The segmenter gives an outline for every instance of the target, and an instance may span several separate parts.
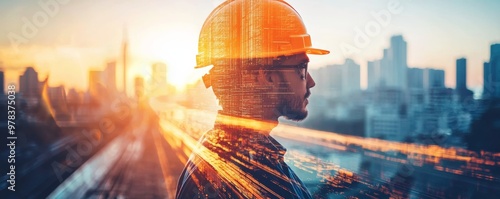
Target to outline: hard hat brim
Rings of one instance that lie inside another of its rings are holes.
[[[306,48],[304,49],[307,55],[308,54],[321,55],[325,55],[330,53],[330,51],[322,49],[314,48]]]
[[[272,56],[269,57],[276,57],[282,55],[291,55],[299,53],[303,53],[315,55],[326,55],[330,53],[330,52],[331,51],[322,49],[307,47],[305,48],[296,50],[279,52],[273,55],[269,54],[271,53],[267,54]],[[207,62],[203,63],[204,62],[198,62],[202,64],[197,65],[194,67],[195,69],[207,67],[206,66],[212,65]],[[196,56],[199,57],[199,55]]]

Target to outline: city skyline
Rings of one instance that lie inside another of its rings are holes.
[[[396,51],[398,56],[392,55],[395,46],[383,49],[384,56],[378,59],[367,62],[366,86],[361,86],[362,82],[361,79],[360,64],[347,57],[342,64],[337,64],[322,66],[312,70],[318,70],[320,76],[313,76],[320,82],[328,81],[329,77],[321,70],[331,67],[335,67],[340,76],[332,79],[342,79],[343,83],[337,81],[327,82],[322,88],[337,84],[336,86],[343,86],[347,90],[345,79],[339,77],[347,75],[354,76],[360,73],[360,77],[350,78],[348,82],[360,81],[356,83],[351,85],[349,89],[360,90],[368,90],[382,86],[397,87],[404,86],[400,89],[414,88],[415,84],[423,84],[417,87],[427,88],[434,86],[432,81],[440,81],[438,87],[449,88],[446,84],[446,76],[451,75],[455,76],[456,86],[451,88],[458,90],[463,90],[469,88],[466,82],[468,76],[466,58],[462,57],[456,59],[456,66],[455,74],[447,74],[445,70],[433,67],[427,67],[423,68],[417,67],[411,67],[399,59],[406,59],[406,50]],[[91,86],[92,73],[99,72],[101,77],[112,90],[117,90],[118,86],[116,78],[119,75],[116,70],[116,61],[108,61],[102,71],[96,70],[94,67],[89,69],[87,78],[90,78],[87,87],[83,89],[77,89],[81,91],[88,91],[92,90]],[[151,69],[149,81],[156,84],[162,82],[167,86],[168,78],[167,65],[161,62],[156,62],[151,64]],[[402,35],[393,35],[390,40],[395,39],[396,43],[403,42],[403,46],[407,46]],[[393,74],[380,74],[381,72],[399,68],[404,68],[404,70]],[[476,86],[473,94],[478,98],[484,94],[481,89],[479,93]],[[414,75],[421,76],[424,78],[421,83],[416,82]],[[389,79],[389,81],[398,81],[389,84],[386,82],[377,82],[377,80]],[[34,66],[28,66],[21,69],[28,70],[34,70]],[[496,49],[500,44],[492,44],[491,47]],[[409,77],[398,77],[401,72]],[[21,78],[20,81],[13,83],[21,87]],[[138,77],[144,78],[144,77],[135,75],[133,84]],[[439,77],[430,76],[431,71],[434,75],[439,75]],[[389,59],[386,57],[395,57],[395,60]],[[4,72],[2,69],[2,81],[4,78]],[[395,64],[401,67],[392,68]],[[56,86],[63,86],[66,84],[60,84]],[[346,93],[338,93],[338,95],[343,95]],[[401,78],[396,80],[394,76]],[[498,55],[494,54],[491,57],[495,57]],[[70,87],[68,89],[73,89],[76,87]],[[345,67],[346,69],[341,69],[340,67]],[[349,73],[345,70],[350,69]],[[393,44],[397,46],[402,44]],[[427,79],[431,77],[436,79]],[[418,69],[420,72],[415,73]],[[488,64],[487,60],[484,64]],[[484,87],[486,85],[479,85]],[[492,51],[491,53],[497,53]],[[441,74],[435,74],[437,72]],[[6,86],[4,81],[4,87]],[[329,95],[328,93],[323,93]]]
[[[150,64],[158,61],[166,63],[169,68],[169,82],[181,87],[186,83],[197,80],[203,72],[193,73],[197,46],[197,39],[203,20],[220,1],[159,2],[143,5],[135,1],[125,3],[116,1],[96,2],[81,2],[69,1],[65,4],[58,4],[58,8],[43,27],[38,27],[35,35],[19,45],[16,53],[9,38],[10,33],[21,35],[25,19],[31,21],[34,14],[45,10],[36,2],[1,2],[2,18],[7,19],[0,32],[0,59],[6,69],[6,84],[15,81],[22,70],[14,71],[10,68],[24,68],[28,66],[34,66],[43,78],[50,73],[49,85],[63,84],[83,90],[88,83],[84,75],[89,69],[111,60],[119,60],[122,38],[123,24],[127,25],[129,32],[129,67],[127,84],[133,85],[133,78],[138,75],[147,77],[150,73]],[[359,53],[347,56],[340,46],[350,45],[356,47],[355,42],[357,30],[366,33],[365,28],[378,20],[377,16],[391,8],[387,2],[371,2],[362,7],[346,1],[326,1],[304,2],[293,0],[288,2],[294,6],[302,16],[315,45],[331,50],[333,54],[323,57],[311,56],[311,68],[343,63],[346,58],[350,58],[361,65],[361,88],[367,88],[367,61],[381,57],[381,49],[389,47],[389,37],[398,34],[403,35],[408,45],[408,67],[445,69],[446,73],[446,87],[455,87],[455,60],[464,56],[467,60],[467,85],[472,89],[482,87],[483,62],[489,61],[489,46],[500,41],[500,27],[496,26],[495,19],[500,17],[495,10],[500,4],[496,2],[478,2],[456,1],[452,4],[448,2],[432,2],[432,8],[429,1],[397,1],[396,12],[392,12],[390,23],[377,25],[382,28],[378,34],[369,35],[369,44],[361,48]],[[122,74],[120,60],[115,71]],[[91,14],[90,18],[84,17],[83,13]],[[118,74],[116,82],[123,82]],[[178,20],[167,20],[175,17]],[[98,30],[96,35],[92,30]]]

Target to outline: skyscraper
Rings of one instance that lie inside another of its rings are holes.
[[[39,85],[38,74],[34,69],[33,67],[27,67],[23,75],[20,76],[19,83],[19,89],[23,96],[27,98],[35,98],[39,96],[40,92]]]
[[[426,68],[423,72],[423,76],[424,80],[423,81],[423,85],[426,90],[433,88],[444,88],[445,76],[445,71],[443,70],[434,69]]]
[[[492,44],[490,50],[491,52],[489,64],[490,69],[490,73],[492,77],[492,81],[493,95],[494,98],[500,98],[500,44]]]
[[[359,65],[352,60],[350,59],[346,59],[346,60],[342,67],[342,94],[345,95],[349,95],[356,92],[360,91],[360,65]]]
[[[484,65],[484,75],[483,77],[484,81],[483,98],[500,98],[500,44],[492,44],[490,48],[490,58],[489,62],[485,62]]]
[[[465,58],[461,58],[456,60],[456,89],[459,90],[465,90],[467,89],[466,82],[466,60]]]
[[[103,75],[103,72],[101,71],[89,71],[89,85],[88,90],[89,88],[89,93],[93,96],[98,96],[103,93],[102,92],[104,87],[102,79]]]
[[[400,89],[405,90],[408,84],[407,79],[407,44],[401,35],[391,36],[390,43],[390,47],[384,50],[383,57],[380,61],[380,72],[379,79],[380,86],[384,87]]]
[[[408,87],[411,89],[422,89],[424,84],[423,83],[423,79],[424,79],[423,75],[424,73],[424,69],[418,68],[408,68]]]
[[[483,69],[483,89],[482,98],[485,99],[490,98],[492,94],[492,80],[490,68],[488,62],[484,62]]]
[[[104,82],[107,90],[107,91],[112,92],[113,92],[117,91],[116,82],[116,62],[114,61],[110,61],[112,62],[108,62],[106,67],[104,71],[103,72],[103,84]]]
[[[0,95],[3,95],[5,93],[4,88],[5,88],[4,75],[4,71],[0,71]]]
[[[368,61],[367,66],[368,80],[368,84],[367,86],[369,90],[374,89],[380,86],[381,76],[381,60],[376,60],[374,61]]]
[[[66,94],[64,86],[60,85],[62,86],[54,87],[48,87],[47,90],[47,94],[50,101],[52,107],[56,113],[59,113],[67,111],[67,107]]]
[[[122,55],[123,63],[123,91],[126,96],[127,90],[126,82],[127,78],[127,58],[128,42],[126,28],[124,28],[123,37]]]
[[[472,99],[473,95],[473,92],[468,89],[467,88],[467,77],[466,60],[465,58],[461,58],[456,60],[456,89],[455,91],[461,101],[464,102],[465,100]]]
[[[390,69],[386,71],[389,75],[386,80],[387,86],[402,89],[406,89],[407,85],[407,44],[401,35],[397,35],[390,38],[390,47],[388,50],[388,59],[387,68]]]
[[[315,80],[317,82],[315,87],[316,95],[314,96],[321,96],[327,98],[335,98],[340,96],[342,91],[342,65],[329,65],[325,67],[322,67],[316,70],[311,70],[311,75]]]

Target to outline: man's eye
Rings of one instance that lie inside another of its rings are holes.
[[[306,71],[305,73],[306,70],[305,69],[301,69],[300,71],[300,75],[301,79],[305,79],[306,77]]]

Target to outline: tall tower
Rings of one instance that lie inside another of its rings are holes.
[[[466,60],[465,58],[461,58],[456,60],[456,89],[459,90],[465,90],[467,89],[466,82]]]
[[[498,44],[492,44],[490,48],[490,54],[489,67],[490,73],[492,80],[492,85],[493,97],[496,99],[500,99],[500,43],[496,43]]]
[[[4,89],[5,85],[4,80],[4,73],[2,68],[0,68],[0,96],[4,94],[5,93]]]
[[[23,75],[20,76],[19,81],[19,89],[20,93],[22,93],[24,97],[30,98],[34,98],[38,96],[39,96],[40,92],[39,85],[38,74],[34,69],[33,67],[27,67],[26,70]]]
[[[103,72],[103,78],[105,82],[104,82],[108,91],[113,93],[117,91],[116,84],[116,63],[115,61],[112,61],[108,62],[106,67],[104,71]]]
[[[126,96],[127,92],[127,88],[126,84],[127,76],[127,52],[128,44],[127,31],[125,26],[124,25],[123,34],[123,43],[122,50],[123,68],[123,91],[125,94]]]
[[[485,62],[484,65],[484,73],[483,75],[484,81],[483,98],[500,98],[500,43],[496,44],[492,44],[490,48],[490,58],[489,62]]]
[[[390,75],[389,79],[385,81],[387,81],[388,86],[399,88],[405,90],[407,87],[407,44],[402,35],[391,36],[390,43],[390,47],[388,50],[390,62],[389,63],[389,70],[387,71]]]

